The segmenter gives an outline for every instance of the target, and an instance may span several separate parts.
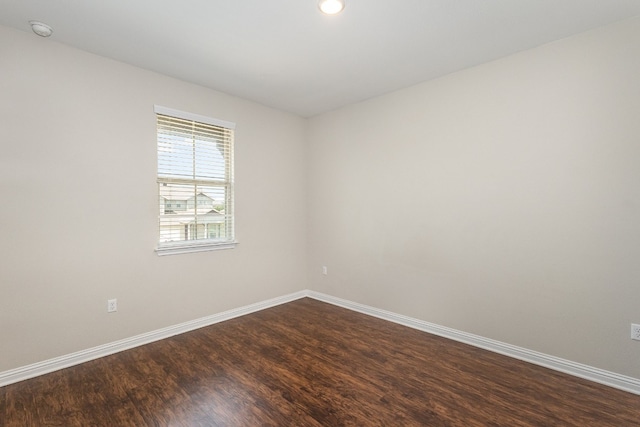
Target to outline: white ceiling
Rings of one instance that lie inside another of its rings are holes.
[[[640,0],[347,0],[345,12],[337,16],[324,16],[318,11],[317,0],[0,0],[0,24],[30,32],[28,20],[41,20],[54,28],[52,40],[287,111],[308,117],[527,49],[616,21],[640,14]]]

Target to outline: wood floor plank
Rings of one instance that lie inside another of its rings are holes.
[[[310,299],[303,299],[234,319],[0,389],[0,425],[15,426],[247,426],[585,426],[640,426],[640,396],[631,394],[476,348]]]

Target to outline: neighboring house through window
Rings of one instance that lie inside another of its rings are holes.
[[[162,107],[154,106],[157,117],[157,130],[159,218],[159,239],[157,251],[159,255],[229,248],[235,247],[233,201],[233,145],[235,124],[228,122]]]

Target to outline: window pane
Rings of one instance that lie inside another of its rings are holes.
[[[158,137],[158,175],[163,177],[223,180],[227,179],[229,166],[231,143],[231,131],[211,126],[205,130],[199,125],[186,126],[180,123],[176,124],[173,119],[163,116],[159,116]]]
[[[206,239],[220,239],[224,240],[232,235],[230,231],[230,198],[226,197],[229,193],[225,185],[211,186],[180,184],[159,182],[160,204],[160,243],[180,241]]]

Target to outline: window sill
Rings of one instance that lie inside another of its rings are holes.
[[[232,249],[236,248],[237,242],[233,241],[234,242],[214,243],[196,243],[159,247],[155,249],[158,256],[173,255],[208,251]]]

